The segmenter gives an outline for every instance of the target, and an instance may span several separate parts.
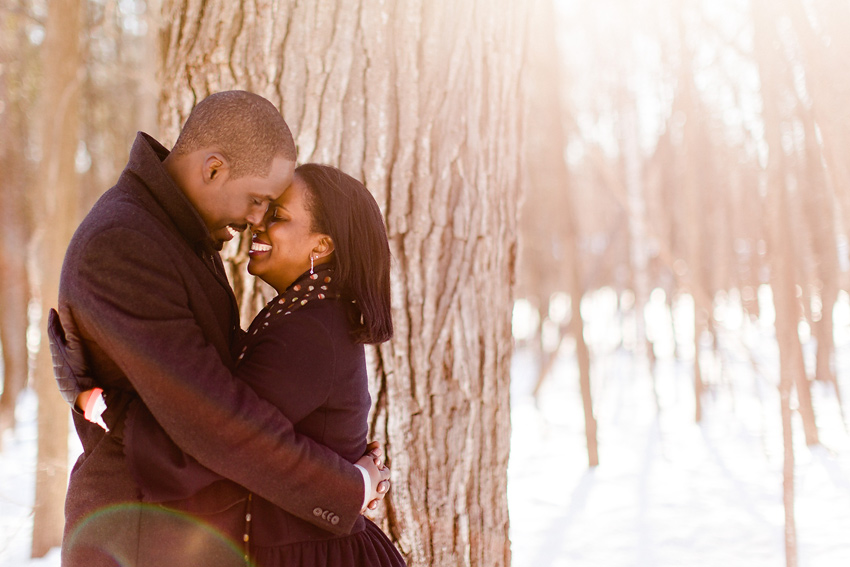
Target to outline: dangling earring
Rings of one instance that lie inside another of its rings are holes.
[[[310,255],[311,266],[310,270],[310,274],[313,275],[314,273],[314,259],[312,253]]]

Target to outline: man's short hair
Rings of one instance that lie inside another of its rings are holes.
[[[278,110],[271,102],[256,94],[245,91],[233,90],[211,94],[195,106],[185,124],[172,151],[176,156],[185,155],[202,148],[213,148],[221,152],[230,165],[230,177],[237,178],[247,176],[265,177],[269,173],[273,159],[278,155],[294,162],[296,158],[296,148],[290,129]]]

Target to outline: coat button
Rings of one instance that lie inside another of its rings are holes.
[[[321,508],[317,507],[313,509],[313,512],[314,516],[319,517],[322,515],[323,511]]]

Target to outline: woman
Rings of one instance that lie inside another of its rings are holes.
[[[300,431],[354,462],[365,453],[370,403],[363,344],[383,343],[392,336],[389,277],[390,255],[381,213],[371,194],[357,181],[333,167],[309,164],[297,168],[293,184],[271,205],[262,225],[255,227],[248,270],[274,287],[279,293],[254,320],[237,357],[240,361],[237,372],[263,397],[278,406]],[[404,561],[383,533],[370,520],[360,518],[351,537],[329,539],[327,533],[290,515],[266,501],[254,497],[250,537],[252,554],[257,564],[264,567],[302,565],[403,565]],[[295,532],[304,538],[299,543],[285,544]],[[285,366],[288,380],[282,379],[280,367]],[[282,525],[291,533],[281,534]]]
[[[307,163],[296,169],[293,184],[270,207],[262,223],[254,228],[248,271],[270,284],[279,293],[257,316],[234,351],[238,363],[236,374],[292,421],[297,432],[310,437],[355,463],[366,451],[367,419],[370,407],[364,345],[384,342],[392,336],[390,304],[390,253],[382,217],[375,200],[362,184],[334,167]],[[294,516],[256,495],[246,495],[180,451],[148,414],[129,410],[124,436],[125,452],[148,501],[172,503],[176,509],[203,510],[206,501],[221,502],[221,494],[233,494],[229,519],[216,524],[232,538],[247,542],[247,552],[259,567],[332,565],[337,566],[405,566],[404,560],[384,533],[368,519],[360,517],[350,535],[338,537]]]

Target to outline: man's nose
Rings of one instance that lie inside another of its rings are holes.
[[[260,226],[263,224],[263,220],[265,211],[259,212],[261,211],[253,211],[246,217],[246,221],[255,228]]]

